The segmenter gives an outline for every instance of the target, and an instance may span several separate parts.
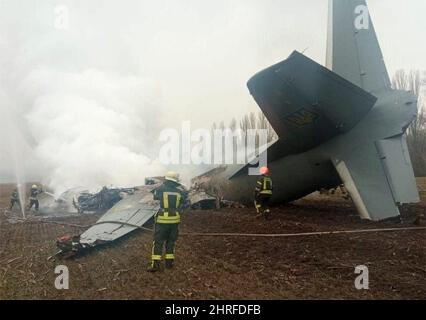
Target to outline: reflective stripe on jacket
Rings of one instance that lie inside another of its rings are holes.
[[[270,177],[263,176],[257,181],[256,190],[255,188],[256,193],[261,194],[265,194],[272,195],[273,186],[272,185],[272,181]]]
[[[179,210],[186,198],[186,193],[179,184],[176,184],[167,182],[161,187],[154,191],[154,199],[159,200],[160,202],[161,210],[157,213],[155,221],[160,224],[176,224],[180,223],[180,215]]]

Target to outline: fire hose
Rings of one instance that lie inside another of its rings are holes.
[[[312,232],[294,233],[267,234],[251,233],[213,233],[191,232],[181,232],[180,235],[185,236],[200,236],[213,237],[217,236],[222,237],[258,237],[281,238],[290,237],[313,236],[347,234],[369,233],[386,232],[409,231],[415,231],[426,230],[426,227],[401,227],[399,228],[386,228],[364,229],[347,230],[327,231]],[[56,224],[80,228],[87,228],[98,225],[105,224],[118,224],[135,228],[150,232],[153,232],[153,229],[148,228],[136,225],[129,223],[117,221],[104,221],[96,223],[92,225],[81,225],[71,224],[53,221],[40,221],[46,223]]]

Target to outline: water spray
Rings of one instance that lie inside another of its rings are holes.
[[[22,216],[25,220],[26,216],[25,211],[26,196],[25,183],[24,148],[26,144],[25,141],[14,120],[10,113],[9,109],[5,105],[0,111],[4,115],[5,123],[6,128],[9,135],[9,139],[6,139],[6,145],[9,152],[10,160],[12,160],[14,168],[16,186],[18,193],[20,209],[21,209]]]

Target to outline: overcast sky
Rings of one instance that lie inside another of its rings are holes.
[[[213,121],[226,120],[258,109],[246,87],[247,80],[258,71],[286,58],[294,50],[301,51],[321,64],[325,62],[328,0],[147,0],[76,0],[70,1],[0,0],[0,103],[13,111],[7,116],[19,119],[19,128],[31,144],[38,144],[43,137],[34,121],[37,98],[51,86],[59,94],[69,90],[69,74],[80,75],[71,79],[84,84],[85,97],[92,84],[90,79],[102,79],[106,85],[97,91],[97,96],[107,88],[119,86],[119,103],[139,103],[154,107],[155,114],[148,113],[150,125],[157,123],[157,127],[176,126],[183,120],[192,120],[195,126],[209,126]],[[391,76],[398,69],[415,69],[426,70],[426,43],[423,38],[426,27],[426,0],[368,0],[370,11]],[[60,5],[65,5],[69,15],[69,29],[55,29],[56,11]],[[140,98],[137,92],[122,87],[124,83],[144,83],[145,92]],[[5,173],[4,143],[0,143],[0,150],[3,154],[0,176]],[[62,82],[67,83],[67,88],[61,88]],[[72,88],[73,96],[78,89]],[[33,117],[25,117],[29,112]],[[61,104],[57,98],[55,104]]]
[[[66,69],[96,67],[114,72],[142,75],[157,82],[165,106],[179,112],[180,116],[190,118],[196,115],[209,115],[208,119],[220,119],[224,115],[238,115],[255,106],[244,85],[249,77],[259,70],[285,58],[295,49],[302,50],[307,49],[306,54],[320,63],[324,63],[325,55],[327,12],[327,0],[219,0],[211,1],[187,0],[125,1],[104,0],[42,1],[20,0],[0,0],[0,40],[13,47],[13,54],[27,55],[21,59],[33,59],[33,63],[53,64]],[[426,29],[426,0],[369,0],[368,4],[381,43],[384,56],[391,74],[398,68],[426,70],[426,42],[422,40]],[[69,31],[54,31],[54,8],[61,3],[69,7]],[[207,112],[214,107],[214,113]]]

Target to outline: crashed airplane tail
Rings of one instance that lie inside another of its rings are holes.
[[[256,74],[248,83],[249,90],[279,136],[279,141],[267,150],[268,159],[277,170],[290,170],[284,166],[299,162],[297,179],[301,179],[300,171],[305,170],[308,174],[317,173],[317,179],[312,179],[304,185],[289,187],[298,191],[294,192],[282,190],[280,196],[284,199],[291,200],[298,196],[311,192],[313,187],[327,186],[332,179],[321,178],[321,172],[328,169],[326,162],[333,164],[336,172],[350,193],[361,216],[367,219],[379,220],[399,215],[397,204],[419,202],[419,197],[404,133],[417,114],[417,98],[409,92],[392,90],[377,38],[365,1],[361,0],[330,0],[329,35],[327,53],[327,64],[331,70],[327,69],[296,51],[286,60]],[[294,179],[293,175],[277,172],[278,179]],[[242,174],[241,169],[232,178]],[[280,161],[280,165],[273,164]]]

